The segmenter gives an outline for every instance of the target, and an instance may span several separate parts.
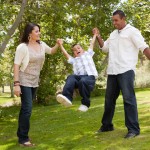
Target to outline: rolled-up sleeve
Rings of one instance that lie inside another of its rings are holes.
[[[133,42],[137,49],[142,51],[142,52],[147,48],[149,47],[146,43],[142,35],[141,36],[141,32],[137,29],[133,30],[133,32],[135,33],[131,34],[131,38]]]
[[[93,57],[93,55],[96,53],[93,51],[94,50],[89,48],[87,52]]]
[[[68,62],[68,63],[73,64],[74,62],[74,58],[73,57],[69,57]]]

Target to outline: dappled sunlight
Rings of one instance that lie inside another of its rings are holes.
[[[98,108],[99,109],[104,107],[104,104],[100,104],[98,105],[93,105],[89,108],[91,109],[95,109]]]
[[[139,98],[137,100],[139,105],[140,104],[144,104],[148,105],[146,104],[150,105],[150,97],[144,97],[146,98],[141,98],[143,99]]]
[[[147,132],[150,133],[150,129],[150,125],[145,126],[144,124],[144,126],[142,125],[141,129],[141,133],[147,133]],[[147,134],[144,136],[149,136],[150,138],[150,134],[149,135]]]
[[[6,149],[4,150],[9,150],[11,147],[15,145],[13,142],[12,143],[2,144],[0,144],[0,149],[2,150]]]
[[[3,119],[4,123],[3,121],[2,124],[6,124],[9,125],[8,122],[10,123],[17,122],[17,118],[13,118],[11,119],[7,119],[9,120]],[[0,122],[0,124],[1,124],[1,123]]]
[[[126,140],[122,137],[126,136],[127,130],[124,123],[124,112],[122,96],[120,95],[116,103],[116,108],[113,120],[115,130],[111,132],[107,132],[98,134],[95,133],[99,128],[101,124],[101,119],[103,114],[104,108],[104,96],[92,98],[91,105],[90,109],[86,112],[81,112],[77,111],[78,107],[80,106],[81,102],[80,100],[74,101],[72,107],[67,108],[59,104],[47,106],[38,105],[34,105],[31,118],[31,123],[30,136],[32,140],[36,145],[36,147],[30,149],[41,150],[60,150],[83,149],[90,150],[94,149],[98,150],[102,149],[115,149],[113,150],[122,149],[132,149],[134,148],[138,150],[138,148],[142,149],[143,146],[147,148],[147,146],[150,141],[150,109],[148,101],[148,98],[143,100],[143,97],[148,97],[148,93],[144,93],[148,91],[142,91],[138,92],[137,101],[138,103],[139,119],[141,131],[141,134],[135,138],[131,140]],[[10,150],[8,149],[17,150],[23,149],[17,144],[17,137],[16,135],[18,116],[20,108],[21,107],[15,106],[7,108],[2,108],[2,115],[0,119],[0,125],[1,129],[0,136],[0,149],[5,150]]]

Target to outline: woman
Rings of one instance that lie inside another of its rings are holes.
[[[21,108],[19,116],[18,125],[18,132],[17,130],[18,141],[20,145],[29,147],[35,145],[31,143],[28,134],[30,126],[30,119],[32,108],[32,101],[35,95],[36,90],[38,86],[39,77],[45,58],[45,53],[51,54],[55,53],[58,47],[58,46],[57,42],[56,45],[52,48],[51,48],[45,43],[41,41],[40,40],[40,26],[36,24],[32,23],[30,23],[26,25],[21,41],[21,43],[17,48],[15,56],[14,67],[14,92],[16,96],[21,96]]]

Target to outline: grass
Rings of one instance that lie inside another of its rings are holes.
[[[97,135],[94,133],[99,129],[102,116],[103,112],[104,100],[104,96],[98,97],[92,97],[91,107],[88,112],[84,113],[78,112],[77,109],[81,102],[78,100],[73,101],[73,107],[69,108],[65,108],[58,104],[56,104],[49,106],[43,106],[35,105],[33,108],[31,120],[31,128],[29,134],[36,146],[28,149],[39,150],[149,150],[150,148],[150,93],[150,89],[136,90],[139,114],[139,118],[141,130],[141,134],[135,138],[126,140],[122,137],[128,132],[124,124],[124,114],[122,100],[121,95],[117,101],[115,115],[113,121],[115,127],[115,131],[104,133]],[[19,150],[23,149],[17,144],[17,139],[16,135],[18,114],[19,110],[19,106],[14,106],[7,108],[0,108],[1,111],[0,116],[0,150]],[[0,101],[4,99],[4,96],[0,97]]]
[[[1,92],[2,90],[1,86],[0,89],[0,105],[5,104],[3,103],[11,102],[9,101],[13,102],[13,100],[10,96],[10,87],[9,86],[5,86],[4,89],[5,93],[3,93]]]
[[[4,93],[6,94],[2,93],[0,95],[0,105],[13,100],[11,99],[13,98],[11,98],[9,93]]]

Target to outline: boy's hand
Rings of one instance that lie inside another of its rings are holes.
[[[63,43],[63,39],[57,39],[57,43],[58,45],[62,45]]]
[[[94,28],[92,31],[94,35],[99,36],[100,34],[98,28]]]

